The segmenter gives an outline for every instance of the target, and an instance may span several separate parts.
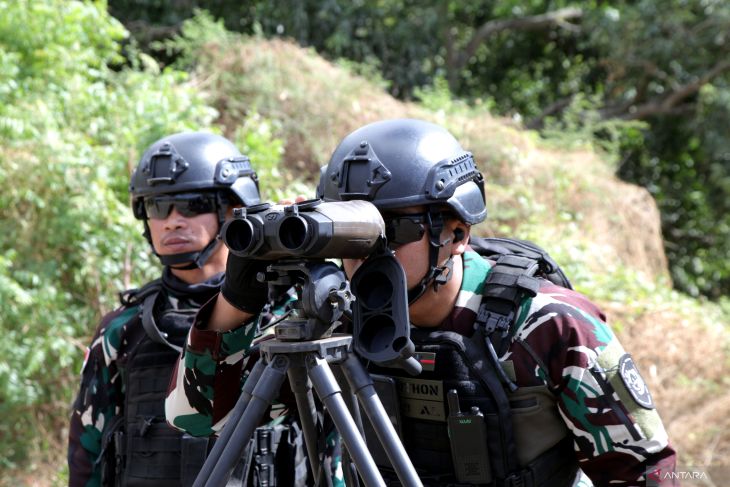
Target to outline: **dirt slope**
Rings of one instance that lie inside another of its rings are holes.
[[[646,190],[617,180],[605,162],[590,151],[562,152],[538,146],[534,137],[484,113],[467,112],[448,116],[395,100],[373,82],[355,75],[292,43],[281,41],[251,40],[229,45],[210,45],[198,68],[200,87],[212,94],[214,104],[220,112],[220,120],[231,132],[253,110],[280,123],[279,134],[285,141],[284,165],[311,181],[316,180],[319,167],[327,162],[329,155],[343,136],[361,125],[385,118],[415,117],[445,124],[456,134],[464,147],[473,152],[480,168],[486,175],[491,198],[487,203],[496,223],[484,232],[498,232],[499,225],[514,228],[535,212],[536,205],[540,204],[539,212],[560,227],[560,221],[577,224],[580,232],[602,243],[606,259],[620,261],[652,277],[662,276],[668,279],[656,205]],[[501,189],[519,186],[531,201],[524,204],[512,201],[515,191]],[[566,219],[566,215],[576,215],[580,220]]]

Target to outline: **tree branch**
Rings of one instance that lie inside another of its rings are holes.
[[[582,9],[574,7],[569,7],[543,14],[525,17],[506,19],[497,19],[488,21],[478,28],[464,49],[459,56],[455,67],[460,70],[465,66],[468,61],[475,53],[477,49],[486,39],[504,31],[510,30],[515,31],[531,31],[542,30],[556,26],[573,31],[579,30],[579,27],[566,21],[582,17],[583,13]]]
[[[574,95],[570,95],[570,96],[557,100],[544,109],[539,115],[531,119],[525,124],[525,128],[533,130],[538,130],[543,127],[545,118],[561,111],[567,107],[572,102]]]
[[[669,114],[675,111],[685,99],[697,93],[705,85],[724,72],[730,69],[730,60],[724,60],[719,62],[703,75],[695,80],[684,85],[678,87],[661,100],[655,100],[635,107],[635,109],[618,117],[625,120],[632,120],[643,119],[652,115]],[[610,117],[611,110],[610,109],[603,114]]]
[[[143,20],[133,20],[126,23],[127,29],[138,37],[148,41],[152,41],[170,38],[180,32],[182,23],[177,23],[173,25],[156,25],[150,22]]]

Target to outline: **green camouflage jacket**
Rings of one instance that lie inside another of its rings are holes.
[[[513,362],[516,386],[525,387],[547,385],[556,397],[560,415],[573,436],[575,454],[582,472],[596,485],[646,485],[646,474],[660,468],[674,471],[676,458],[649,392],[635,365],[607,324],[605,315],[583,295],[556,285],[543,279],[537,295],[524,301],[510,332],[511,344],[500,360]],[[472,251],[464,254],[464,281],[453,313],[440,328],[471,336],[482,297],[483,282],[491,269],[491,264]],[[527,344],[541,361],[539,365],[523,344]]]

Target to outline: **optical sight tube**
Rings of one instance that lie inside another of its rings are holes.
[[[246,218],[234,219],[226,222],[222,228],[221,233],[222,240],[232,253],[238,256],[245,257],[252,254],[263,242],[263,226],[259,219],[251,217]]]
[[[314,258],[365,258],[373,252],[380,237],[384,235],[384,224],[381,214],[373,204],[366,201],[356,200],[344,202],[327,202],[319,204],[308,211],[301,211],[296,215],[286,216],[279,226],[279,238],[282,246],[287,248],[295,256]]]
[[[272,206],[267,203],[244,208],[234,208],[233,213],[234,219],[225,222],[220,231],[221,238],[225,244],[233,254],[241,257],[250,257],[254,255],[263,247],[265,242],[264,233],[265,229],[264,216]]]

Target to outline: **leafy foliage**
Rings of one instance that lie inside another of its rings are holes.
[[[48,451],[48,434],[61,444],[65,436],[66,414],[75,390],[83,353],[99,317],[117,306],[117,292],[143,283],[160,273],[141,233],[141,224],[132,217],[127,189],[130,175],[145,147],[166,134],[187,130],[221,130],[212,123],[217,114],[184,71],[160,67],[156,61],[126,43],[125,59],[120,55],[127,33],[122,25],[107,13],[105,2],[46,0],[39,2],[0,2],[0,141],[0,229],[0,332],[4,338],[0,344],[0,435],[5,441],[0,457],[0,469],[16,466],[32,451]],[[281,157],[282,143],[271,134],[270,123],[253,112],[236,133],[236,140],[256,164],[264,181],[271,181]]]
[[[236,130],[233,139],[237,145],[244,153],[253,155],[252,162],[259,178],[260,192],[264,201],[276,202],[288,198],[292,198],[298,194],[310,194],[311,192],[305,185],[297,180],[290,172],[282,170],[281,165],[282,156],[284,152],[284,142],[275,135],[278,125],[277,121],[268,120],[257,113],[253,111]]]
[[[0,37],[0,180],[0,298],[1,331],[0,361],[0,435],[4,440],[0,466],[9,467],[43,444],[46,430],[64,433],[65,417],[57,412],[68,411],[86,343],[99,316],[116,306],[116,291],[142,282],[159,271],[149,257],[146,244],[128,206],[127,184],[130,172],[144,147],[166,133],[208,126],[215,114],[193,88],[185,83],[186,73],[160,69],[150,58],[137,60],[145,68],[111,70],[120,62],[120,44],[127,31],[106,12],[105,2],[38,1],[1,2]]]
[[[730,170],[728,151],[730,147],[727,125],[730,115],[730,37],[730,4],[720,1],[677,1],[666,2],[641,1],[616,11],[612,19],[605,15],[592,31],[591,43],[601,47],[601,58],[607,72],[607,81],[604,88],[604,114],[629,119],[643,119],[649,124],[644,131],[644,144],[623,148],[620,175],[647,187],[654,195],[661,209],[666,248],[676,286],[694,295],[702,294],[716,299],[730,292],[730,275],[727,257],[730,253],[730,214],[728,210]]]
[[[179,33],[166,40],[155,43],[153,47],[164,50],[170,57],[175,57],[174,68],[193,71],[208,82],[202,87],[212,91],[211,103],[220,108],[225,118],[218,118],[241,151],[249,156],[259,177],[260,190],[263,200],[274,201],[294,197],[296,193],[311,193],[310,189],[290,172],[281,171],[280,167],[285,150],[284,137],[285,133],[284,122],[281,117],[271,117],[270,102],[265,96],[258,97],[261,101],[249,98],[256,92],[254,85],[261,86],[265,73],[258,73],[254,76],[243,75],[232,69],[228,72],[208,77],[218,63],[232,51],[239,47],[240,36],[228,31],[221,21],[214,18],[208,11],[195,10],[195,16],[183,22]]]

